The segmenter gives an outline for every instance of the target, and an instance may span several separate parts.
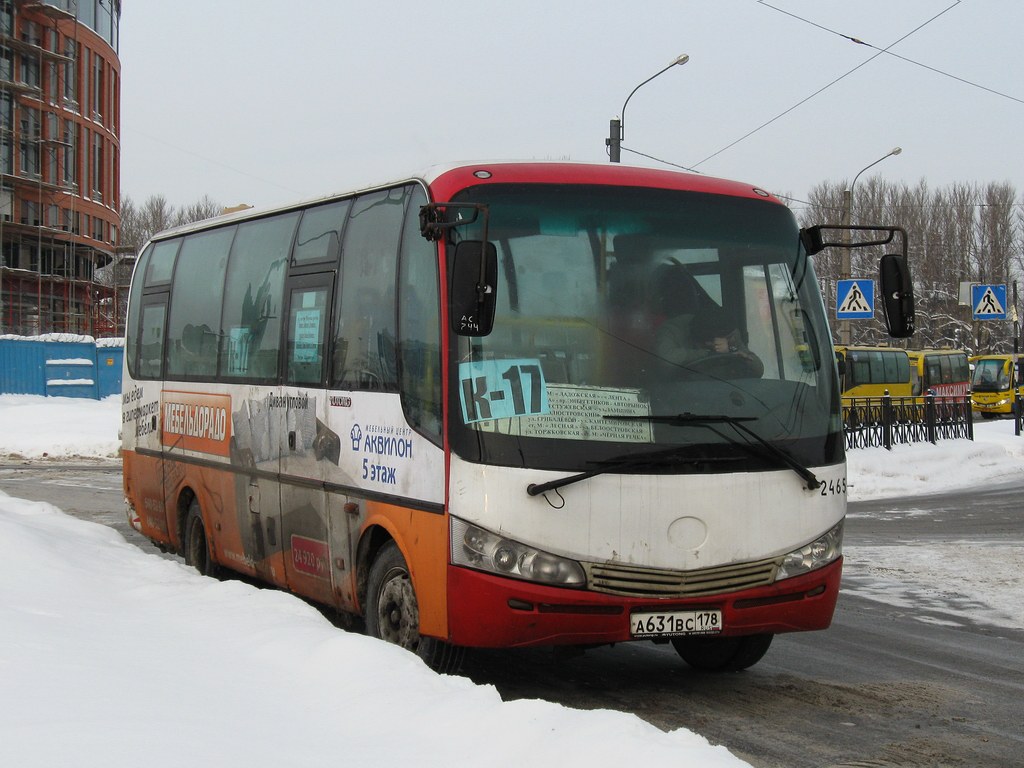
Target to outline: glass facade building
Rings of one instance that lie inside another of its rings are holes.
[[[97,271],[114,261],[119,229],[120,123],[119,0],[0,0],[0,333],[34,335],[54,332],[114,336],[123,321],[118,315],[115,286],[97,277]]]

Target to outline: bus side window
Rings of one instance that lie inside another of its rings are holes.
[[[136,374],[137,378],[160,378],[163,359],[163,351],[166,314],[166,298],[156,303],[147,303],[142,307],[140,315],[140,326],[138,330],[138,349],[125,352],[137,353]]]
[[[165,378],[194,378],[216,375],[218,349],[216,329],[220,329],[220,309],[222,304],[225,274],[229,251],[236,227],[230,226],[193,234],[185,237],[175,266],[168,321]]]
[[[396,188],[363,195],[353,201],[342,247],[342,272],[332,378],[335,385],[345,389],[397,391],[395,282],[398,249],[408,188]]]
[[[870,381],[875,382],[889,382],[895,380],[897,367],[897,361],[895,356],[885,352],[871,352],[871,376]]]
[[[408,208],[401,252],[399,290],[399,344],[400,354],[399,375],[403,406],[410,424],[441,445],[441,426],[442,382],[440,348],[440,308],[437,245],[419,236],[419,208],[426,203],[425,195],[417,188]]]
[[[131,346],[126,347],[125,356],[130,374],[138,377],[139,358],[141,351],[141,341],[144,326],[140,326],[140,314],[143,285],[143,276],[148,268],[148,263],[154,249],[151,245],[138,256],[133,277],[131,282],[126,323],[126,335]]]
[[[232,247],[224,291],[221,345],[220,374],[226,377],[270,380],[277,377],[285,269],[298,218],[297,212],[240,224]]]
[[[292,253],[292,264],[299,265],[322,263],[332,265],[337,262],[340,249],[339,230],[344,222],[350,203],[349,199],[309,209],[304,212]]]
[[[131,374],[140,378],[160,378],[162,374],[164,347],[164,335],[166,327],[167,292],[181,238],[151,244],[139,257],[131,284],[129,303],[129,312],[126,324],[127,334],[131,346],[125,350],[128,367]],[[160,289],[160,313],[158,322],[152,293],[146,300],[145,310],[143,307],[143,291],[155,287]],[[156,337],[158,327],[159,338]]]
[[[849,370],[850,374],[848,382],[848,389],[860,384],[866,384],[872,382],[869,358],[868,353],[854,353],[851,357],[849,364]]]
[[[894,352],[886,353],[886,383],[895,383],[901,381],[900,370],[900,364],[902,360],[902,355]],[[909,374],[909,365],[907,371]]]

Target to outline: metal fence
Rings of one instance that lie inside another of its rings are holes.
[[[1012,408],[1012,412],[1015,425],[1014,430],[1016,436],[1020,436],[1024,427],[1024,397],[1022,397],[1022,391],[1024,387],[1018,387],[1014,394],[1014,402]]]
[[[973,439],[973,426],[970,394],[957,397],[937,397],[930,393],[923,397],[894,397],[887,395],[879,397],[843,398],[843,415],[845,431],[846,448],[883,447],[890,450],[894,444],[907,444],[921,442],[935,443],[941,439]]]

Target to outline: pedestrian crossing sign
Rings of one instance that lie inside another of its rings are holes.
[[[871,319],[874,315],[874,282],[869,279],[849,279],[837,281],[837,304],[836,315],[837,319]]]
[[[1005,284],[973,284],[972,291],[973,320],[1005,320],[1007,316],[1007,290]]]

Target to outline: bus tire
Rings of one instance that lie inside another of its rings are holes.
[[[183,551],[185,563],[194,567],[201,575],[215,578],[218,574],[218,569],[210,554],[209,544],[198,499],[193,498],[186,517],[184,532],[184,544]]]
[[[774,637],[771,633],[754,635],[730,637],[696,636],[673,638],[672,644],[679,655],[689,666],[702,671],[713,672],[739,671],[747,668],[761,660],[768,650]]]
[[[461,667],[465,649],[433,638],[421,637],[418,630],[419,626],[418,601],[406,561],[395,542],[391,541],[384,545],[378,553],[369,571],[365,621],[367,634],[371,636],[399,646],[416,654],[433,670],[444,673],[456,673]]]

